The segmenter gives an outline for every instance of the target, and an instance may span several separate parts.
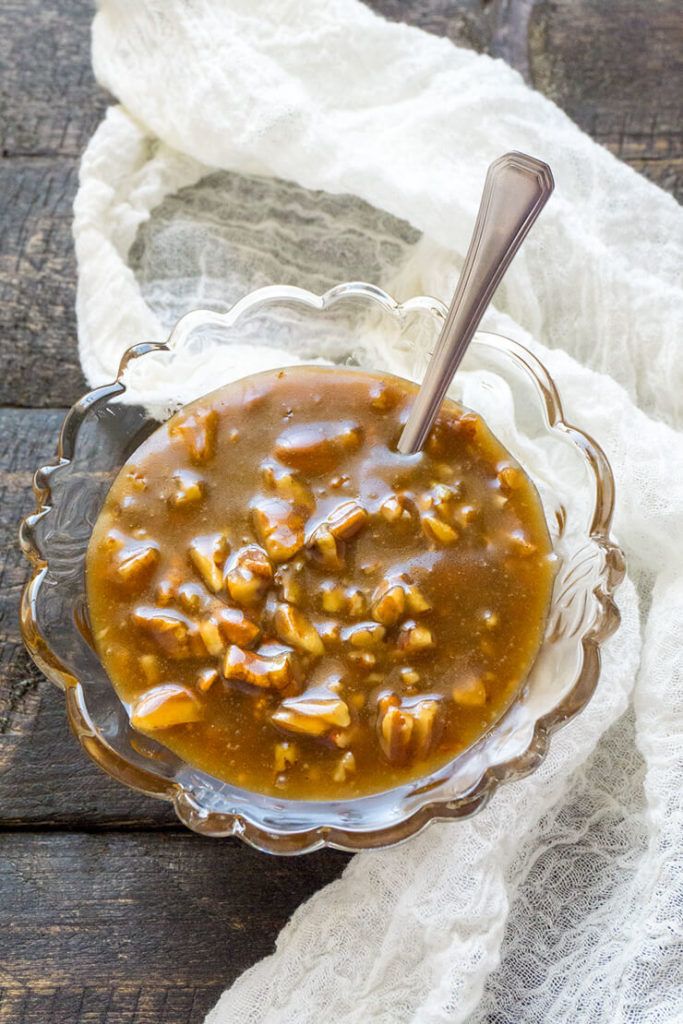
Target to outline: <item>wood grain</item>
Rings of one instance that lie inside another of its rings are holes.
[[[497,16],[496,5],[483,0],[366,0],[367,6],[389,20],[407,23],[434,34],[448,38],[458,45],[481,52],[490,52]]]
[[[108,97],[93,81],[89,58],[89,28],[92,9],[87,0],[62,1],[52,9],[38,0],[6,1],[0,8],[0,121],[3,161],[0,167],[0,328],[6,365],[0,379],[0,405],[44,406],[70,404],[84,388],[76,348],[74,263],[71,239],[71,207],[76,186],[77,159],[104,111]],[[385,16],[410,23],[474,49],[504,57],[570,113],[584,129],[633,166],[680,197],[683,193],[683,134],[681,110],[683,31],[679,0],[611,0],[546,0],[372,0],[370,6]]]
[[[71,233],[72,205],[77,183],[77,168],[75,159],[42,157],[6,159],[0,163],[0,336],[2,340],[2,372],[0,376],[0,405],[56,406],[72,404],[84,390],[85,382],[78,362],[75,311],[75,265]]]
[[[275,938],[299,903],[340,874],[349,858],[333,851],[323,851],[300,858],[273,858],[249,849],[235,840],[207,840],[184,832],[101,835],[46,833],[0,834],[0,890],[3,894],[3,927],[0,931],[0,985],[10,1006],[24,999],[32,1008],[26,1019],[52,1024],[61,1019],[90,1021],[83,1008],[69,1018],[81,997],[95,1004],[93,1021],[119,1024],[146,1021],[157,1011],[156,1021],[197,1021],[222,989],[251,964],[272,952]],[[146,999],[134,1010],[138,989]]]
[[[148,984],[135,986],[109,984],[106,980],[97,984],[71,984],[0,988],[0,1024],[112,1024],[199,1024],[217,1000],[221,990],[221,985],[198,986],[191,983],[178,986]]]
[[[83,390],[84,383],[77,356],[75,301],[75,269],[71,233],[72,202],[76,191],[78,158],[103,115],[109,98],[95,83],[90,64],[90,26],[94,10],[90,0],[66,0],[50,5],[38,0],[4,0],[0,7],[0,324],[2,344],[2,372],[0,376],[0,405],[53,406],[71,404]]]
[[[95,83],[90,60],[90,29],[95,8],[93,0],[60,0],[51,4],[38,0],[4,0],[0,7],[0,118],[3,157],[67,157],[78,158],[101,119],[109,97]]]
[[[611,0],[610,4],[599,0],[546,0],[535,5],[529,19],[529,67],[532,84],[560,105],[586,132],[639,171],[683,201],[683,11],[680,0]]]

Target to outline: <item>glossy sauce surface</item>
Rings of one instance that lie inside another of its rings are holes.
[[[507,708],[527,674],[540,645],[552,590],[554,560],[540,501],[531,482],[477,415],[446,402],[423,453],[402,457],[394,449],[416,388],[407,382],[353,370],[304,367],[266,373],[227,386],[182,409],[142,444],[116,478],[93,531],[86,566],[90,619],[97,650],[136,727],[211,774],[249,789],[299,798],[346,798],[378,791],[429,773],[474,742]]]

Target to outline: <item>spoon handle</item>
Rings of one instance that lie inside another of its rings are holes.
[[[489,166],[474,231],[448,314],[426,371],[424,379],[398,443],[399,453],[410,454],[419,451],[427,438],[444,396],[487,307],[510,263],[554,189],[554,181],[549,165],[539,160],[519,152],[511,152],[500,157]]]

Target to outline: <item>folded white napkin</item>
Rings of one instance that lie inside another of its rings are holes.
[[[247,289],[265,283],[295,282],[320,290],[342,279],[368,277],[404,297],[425,292],[449,300],[473,224],[487,164],[508,149],[522,149],[549,161],[558,190],[508,273],[485,323],[536,349],[557,379],[568,417],[593,434],[606,449],[617,477],[618,501],[615,531],[628,556],[630,579],[620,590],[623,627],[606,648],[601,683],[588,709],[556,736],[546,762],[534,776],[503,788],[483,812],[469,821],[438,825],[398,849],[355,856],[342,877],[301,907],[278,939],[276,953],[239,978],[208,1018],[212,1022],[432,1022],[546,1022],[659,1024],[683,1020],[683,436],[683,361],[681,357],[683,214],[674,201],[597,146],[507,66],[406,26],[387,23],[353,0],[103,0],[93,26],[96,76],[122,103],[109,111],[84,155],[75,213],[80,351],[84,370],[93,384],[112,378],[121,352],[134,341],[163,338],[176,316],[195,305],[226,306]],[[201,354],[145,361],[135,379],[136,395],[152,404],[169,391],[184,400],[233,375],[334,350],[288,352],[277,336],[261,347],[228,346],[210,338]],[[387,358],[399,372],[406,357],[391,351]]]

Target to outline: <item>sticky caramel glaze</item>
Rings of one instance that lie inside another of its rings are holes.
[[[416,388],[401,379],[342,368],[299,367],[263,374],[231,384],[186,407],[149,437],[124,465],[111,488],[93,532],[87,558],[87,593],[96,648],[135,726],[209,774],[252,790],[303,799],[347,798],[386,789],[435,770],[474,742],[507,708],[528,673],[541,643],[553,583],[554,559],[539,497],[527,476],[476,414],[446,402],[423,453],[403,457],[394,449]]]

